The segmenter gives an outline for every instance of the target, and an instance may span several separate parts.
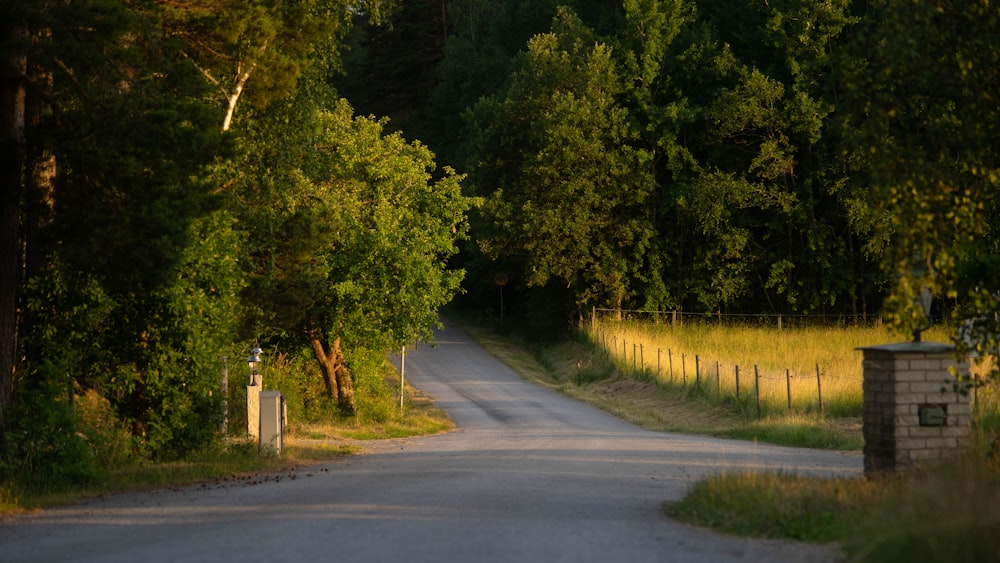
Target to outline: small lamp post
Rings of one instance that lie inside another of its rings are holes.
[[[924,318],[923,322],[913,329],[913,342],[921,342],[921,333],[931,327],[931,312],[933,297],[932,292],[927,282],[921,281],[920,286],[916,293],[915,300],[916,304],[920,306]],[[920,258],[918,253],[915,261],[910,271],[914,278],[921,279],[927,274],[928,270]],[[934,274],[933,268],[928,269],[932,278]]]
[[[246,359],[251,372],[249,386],[259,386],[261,382],[260,375],[258,371],[258,367],[260,363],[260,355],[263,351],[258,347],[254,347],[250,353],[251,355]]]

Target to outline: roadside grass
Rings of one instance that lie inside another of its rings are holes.
[[[665,505],[665,512],[679,520],[736,535],[826,543],[837,542],[851,562],[900,563],[918,561],[980,562],[997,561],[1000,552],[1000,463],[973,449],[966,457],[906,475],[876,479],[807,477],[776,473],[737,473],[717,475],[697,482],[682,501]]]
[[[453,421],[441,410],[433,402],[428,396],[407,384],[403,413],[377,421],[356,418],[347,420],[341,420],[338,424],[326,423],[305,423],[291,426],[293,436],[315,440],[375,440],[430,435],[451,431],[455,428]]]
[[[859,521],[869,516],[873,504],[883,502],[900,486],[900,482],[883,483],[857,478],[840,478],[820,479],[784,473],[747,472],[716,475],[697,482],[682,501],[665,504],[665,512],[679,520],[736,535],[826,543],[839,540],[849,535]]]
[[[485,348],[528,380],[553,388],[576,399],[589,403],[642,427],[654,430],[719,436],[791,446],[844,450],[859,450],[862,445],[860,415],[847,417],[821,416],[817,413],[787,415],[780,412],[758,419],[750,395],[745,393],[739,402],[733,397],[721,397],[713,392],[710,383],[682,385],[654,376],[648,371],[623,372],[622,363],[585,336],[542,346],[519,343],[516,335],[505,337],[485,327],[463,320],[461,316],[452,314],[451,318]]]
[[[246,440],[221,440],[181,461],[172,461],[122,464],[96,473],[91,479],[71,487],[62,486],[29,490],[16,490],[8,485],[0,486],[0,515],[69,504],[88,498],[110,494],[188,485],[220,478],[282,471],[297,466],[329,461],[341,456],[351,455],[360,451],[359,446],[344,444],[297,444],[292,436],[283,449],[282,456],[259,455],[257,443]]]
[[[398,411],[398,394],[392,416],[382,415],[376,420],[369,417],[328,417],[322,421],[300,422],[293,421],[285,428],[285,442],[280,456],[260,453],[255,441],[231,437],[222,437],[201,450],[190,454],[182,460],[151,462],[143,462],[121,453],[123,446],[115,446],[119,453],[82,481],[29,488],[19,487],[4,476],[0,476],[0,516],[26,511],[68,504],[85,499],[109,494],[188,485],[220,480],[233,481],[292,471],[297,467],[333,462],[339,458],[361,453],[364,441],[441,433],[453,429],[455,424],[420,391],[407,386],[403,413]],[[235,422],[229,427],[236,428],[245,420]]]
[[[847,419],[819,418],[809,415],[794,414],[790,415],[772,416],[759,420],[753,420],[730,429],[713,432],[717,436],[737,439],[820,449],[843,450],[860,450],[863,446],[860,419]]]
[[[663,510],[676,519],[726,533],[755,537],[837,544],[851,562],[894,563],[921,561],[983,562],[1000,560],[1000,395],[995,386],[976,389],[974,442],[963,457],[903,475],[875,479],[811,477],[779,472],[741,472],[717,474],[696,483],[681,502],[665,504]],[[470,335],[527,379],[546,385],[650,429],[704,434],[796,446],[857,450],[862,446],[860,417],[830,415],[773,413],[758,420],[747,404],[715,400],[697,387],[672,385],[643,371],[622,376],[622,362],[592,345],[589,338],[543,346],[518,345],[515,338],[503,338],[487,329],[460,322]],[[835,344],[828,338],[829,346],[856,346],[854,342]]]

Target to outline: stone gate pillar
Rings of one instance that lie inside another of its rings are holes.
[[[951,385],[956,381],[949,368],[955,367],[958,373],[967,373],[969,364],[955,362],[953,345],[929,342],[905,342],[869,347],[858,348],[863,352],[863,395],[864,469],[866,476],[911,469],[924,462],[941,459],[956,453],[965,446],[970,433],[970,405],[968,394],[956,393]]]

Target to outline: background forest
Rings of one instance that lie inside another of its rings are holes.
[[[222,414],[219,372],[257,345],[314,363],[330,412],[358,417],[365,394],[379,393],[378,358],[414,339],[429,339],[439,308],[454,299],[484,314],[497,314],[497,285],[505,285],[507,314],[542,335],[565,330],[593,306],[733,313],[822,313],[854,318],[882,315],[906,331],[927,323],[914,298],[925,288],[937,295],[935,315],[948,319],[961,346],[995,353],[1000,255],[997,248],[1000,117],[1000,8],[987,2],[899,0],[579,0],[402,0],[372,3],[342,0],[10,1],[1,6],[3,195],[0,207],[0,441],[4,468],[47,478],[85,478],[97,442],[76,426],[75,396],[92,397],[129,438],[134,456],[177,458],[214,440]]]

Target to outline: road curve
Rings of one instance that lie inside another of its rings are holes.
[[[438,436],[380,442],[369,446],[369,453],[265,480],[223,482],[137,494],[115,495],[77,505],[20,516],[0,524],[0,562],[185,562],[189,561],[488,562],[565,562],[650,561],[707,562],[835,561],[837,554],[832,547],[728,537],[675,522],[662,513],[663,501],[679,500],[695,480],[717,471],[750,468],[838,475],[861,475],[862,461],[860,454],[779,447],[642,430],[591,407],[526,382],[471,341],[463,332],[449,324],[438,333],[436,347],[422,345],[406,355],[406,377],[453,417],[459,430]]]

